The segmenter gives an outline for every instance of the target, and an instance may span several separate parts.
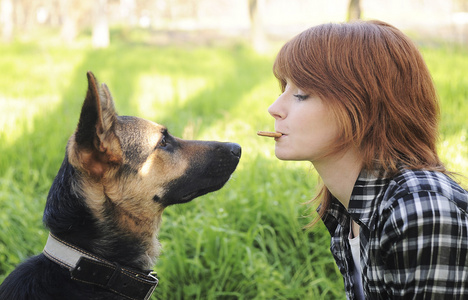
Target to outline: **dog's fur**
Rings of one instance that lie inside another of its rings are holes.
[[[93,74],[88,71],[88,89],[77,128],[67,144],[65,158],[49,192],[43,219],[45,226],[58,238],[112,262],[138,270],[151,269],[161,249],[157,236],[164,208],[170,205],[187,202],[199,196],[220,189],[230,177],[240,159],[240,146],[233,143],[190,141],[179,139],[170,135],[165,127],[137,117],[119,116],[115,112],[113,100],[106,85],[99,86]],[[81,283],[71,279],[69,270],[60,266],[41,254],[19,265],[4,281],[0,287],[0,300],[35,299],[125,299],[120,296],[98,286]]]

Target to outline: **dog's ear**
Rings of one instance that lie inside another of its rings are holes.
[[[99,85],[97,80],[93,73],[87,72],[88,84],[88,90],[83,104],[77,129],[74,135],[74,141],[70,145],[72,153],[75,157],[70,157],[73,163],[77,164],[92,176],[100,178],[110,167],[121,164],[122,158],[122,152],[119,139],[115,133],[115,127],[117,116],[112,98],[109,90],[105,84]]]

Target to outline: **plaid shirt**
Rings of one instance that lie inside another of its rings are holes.
[[[344,278],[345,289],[348,299],[355,299],[353,273],[354,266],[348,239],[350,227],[350,217],[360,225],[360,239],[362,282],[366,299],[468,299],[468,193],[448,177],[438,172],[404,170],[391,179],[383,179],[364,171],[359,176],[355,184],[349,205],[348,211],[334,198],[323,220],[331,235],[331,251]]]

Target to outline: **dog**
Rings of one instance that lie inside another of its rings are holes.
[[[67,143],[65,157],[48,195],[43,217],[43,222],[50,232],[44,251],[20,264],[0,285],[0,300],[42,299],[149,299],[158,282],[151,269],[159,255],[161,246],[157,238],[163,210],[170,205],[188,202],[197,197],[220,189],[229,179],[236,168],[241,156],[241,148],[238,144],[209,141],[190,141],[173,137],[164,126],[137,117],[117,115],[109,89],[105,84],[99,85],[93,73],[87,72],[88,88],[76,130]]]

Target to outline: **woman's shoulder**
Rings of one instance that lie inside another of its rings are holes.
[[[401,172],[391,179],[387,190],[384,197],[385,207],[394,207],[401,205],[405,207],[409,205],[423,206],[427,207],[424,203],[436,201],[443,206],[446,201],[447,207],[458,208],[466,213],[468,210],[468,192],[465,190],[450,177],[443,173],[435,171],[402,169]]]
[[[454,191],[464,194],[467,194],[467,191],[465,190],[446,174],[437,171],[419,170],[415,170],[403,169],[390,181],[395,185],[406,189],[410,192],[429,191],[435,192],[443,194]]]
[[[468,193],[449,177],[439,172],[419,170],[404,170],[391,179],[382,202],[379,208],[381,214],[376,214],[376,224],[372,233],[378,240],[376,248],[381,250],[380,254],[386,266],[395,267],[396,275],[399,276],[399,271],[408,270],[413,274],[416,268],[423,270],[447,270],[447,266],[451,264],[454,270],[463,270],[457,267],[464,265],[467,258],[468,242],[468,215],[467,211],[468,203]],[[423,276],[417,280],[423,281],[427,278]],[[438,283],[445,281],[440,277]],[[453,256],[454,252],[459,254]]]

